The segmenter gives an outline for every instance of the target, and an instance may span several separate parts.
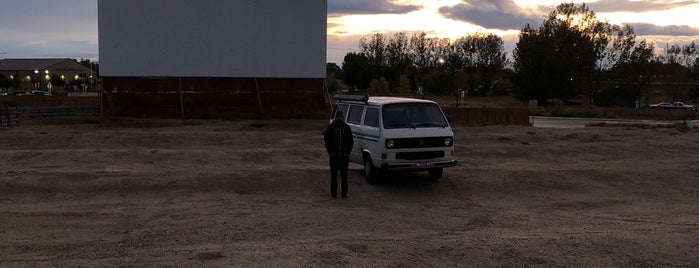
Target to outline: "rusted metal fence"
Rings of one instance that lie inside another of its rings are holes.
[[[95,116],[99,115],[100,109],[98,105],[94,105],[90,106],[66,106],[46,107],[40,106],[36,107],[32,106],[19,106],[9,107],[5,108],[11,113],[23,118],[47,117],[66,116]]]
[[[449,107],[447,108],[443,108],[445,112],[452,122],[456,123],[465,124],[492,125],[501,125],[505,124],[520,125],[530,125],[529,118],[529,110],[525,108],[459,108]]]
[[[326,104],[323,79],[309,78],[215,78],[193,77],[102,77],[103,94],[101,99],[103,115],[154,117],[249,117],[284,118],[297,117],[304,114],[323,114]]]
[[[26,95],[24,96],[4,96],[0,97],[0,102],[14,106],[39,107],[74,107],[81,106],[79,107],[95,106],[99,105],[99,96],[44,96]]]
[[[9,107],[6,103],[4,104],[0,104],[0,127],[7,127],[18,126],[19,124],[19,115],[16,113],[10,111]]]

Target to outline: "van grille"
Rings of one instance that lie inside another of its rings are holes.
[[[420,148],[449,147],[444,144],[444,140],[449,137],[422,137],[420,138],[410,138],[394,139],[395,144],[392,149]]]
[[[403,160],[423,160],[428,159],[443,158],[444,156],[444,151],[429,151],[425,152],[404,152],[396,153],[396,159]]]

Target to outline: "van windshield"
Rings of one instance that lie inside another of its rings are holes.
[[[437,105],[432,103],[399,103],[395,104],[388,104],[383,106],[382,113],[383,126],[387,129],[406,128],[417,128],[440,127],[447,127],[448,124],[443,114]]]

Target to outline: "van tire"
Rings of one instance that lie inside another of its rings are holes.
[[[429,169],[428,171],[429,179],[432,181],[437,181],[442,177],[443,173],[443,169],[441,168],[438,168],[434,169]]]
[[[363,158],[364,171],[364,175],[366,180],[368,184],[373,185],[377,184],[379,182],[381,173],[380,175],[380,169],[376,168],[369,157],[365,155]]]

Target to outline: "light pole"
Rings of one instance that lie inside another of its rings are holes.
[[[41,81],[42,80],[38,79],[39,71],[40,70],[36,69],[34,71],[34,88],[35,90],[39,90],[41,86]]]
[[[45,75],[44,79],[46,80],[47,90],[48,94],[51,95],[51,90],[52,86],[50,80],[51,82],[51,78],[49,74],[50,73],[49,70],[45,70]]]
[[[458,78],[456,69],[447,61],[443,58],[439,58],[438,62],[441,64],[442,64],[446,63],[452,70],[454,78],[455,88],[456,108],[459,108],[459,102],[460,94],[458,84]]]

